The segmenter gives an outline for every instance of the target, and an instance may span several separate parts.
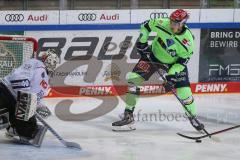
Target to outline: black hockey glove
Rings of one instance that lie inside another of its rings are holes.
[[[165,89],[166,92],[169,92],[174,88],[177,81],[176,76],[174,75],[166,75],[165,77],[167,81],[167,83],[166,81],[164,85],[163,85]]]
[[[177,81],[177,76],[175,75],[166,75],[166,77],[165,77],[168,83],[173,84],[175,84]]]
[[[39,105],[38,105],[36,110],[37,114],[38,114],[44,119],[49,118],[47,117],[51,116],[51,112],[48,108],[48,107],[41,104]]]

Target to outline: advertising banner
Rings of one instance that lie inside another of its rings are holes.
[[[131,23],[141,23],[149,19],[162,18],[168,18],[170,15],[175,9],[147,9],[149,10],[143,9],[139,9],[135,10],[131,10]],[[199,18],[200,10],[198,9],[187,9],[187,13],[188,12],[190,17],[188,21],[190,23],[197,23],[199,22]]]
[[[200,56],[199,71],[199,82],[240,82],[240,29],[203,29],[201,32]]]
[[[149,19],[160,18],[167,18],[176,9],[135,9],[131,10],[50,10],[40,10],[32,11],[34,10],[24,11],[0,11],[0,25],[44,25],[49,24],[62,25],[95,24],[138,24],[143,22]],[[190,17],[187,23],[208,23],[230,22],[240,23],[240,9],[185,9],[188,13]]]
[[[59,11],[20,11],[0,11],[0,21],[2,25],[23,25],[34,24],[32,25],[39,24],[43,25],[50,24],[59,24]]]
[[[128,86],[126,85],[123,86],[119,85],[115,86],[111,85],[98,85],[94,86],[73,86],[57,87],[53,87],[48,97],[50,98],[59,97],[66,97],[97,96],[118,96],[125,95],[127,91]],[[215,83],[209,82],[207,83],[192,83],[190,87],[193,93],[196,94],[221,93],[240,93],[240,83],[238,82],[217,82]],[[140,87],[140,94],[143,95],[157,95],[170,94],[170,92],[166,93],[165,89],[162,84],[147,84],[149,85],[144,85]]]
[[[130,22],[130,10],[68,10],[64,11],[60,11],[60,24],[117,24],[122,23],[129,24]]]

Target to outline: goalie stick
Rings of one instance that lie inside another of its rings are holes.
[[[235,125],[237,126],[234,126],[220,130],[213,132],[208,135],[198,136],[197,137],[189,136],[179,133],[177,133],[178,135],[185,138],[194,140],[198,140],[208,137],[210,134],[210,136],[218,134],[229,131],[230,130],[232,130],[240,127],[240,125]]]
[[[36,113],[36,118],[45,126],[46,126],[49,131],[62,143],[65,147],[72,148],[76,148],[81,150],[81,148],[79,144],[74,142],[69,142],[63,139],[50,125],[40,116]]]

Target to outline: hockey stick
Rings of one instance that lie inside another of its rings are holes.
[[[36,118],[46,127],[47,127],[48,130],[62,143],[65,147],[72,148],[76,148],[81,150],[81,147],[78,143],[65,141],[50,125],[40,116],[36,113]]]
[[[187,108],[183,102],[177,95],[176,91],[174,89],[173,85],[170,84],[171,91],[177,99],[181,104],[182,106],[187,112],[196,122],[198,125],[202,125],[201,124],[198,119],[194,116],[192,114]],[[149,59],[152,64],[161,78],[166,82],[167,82],[167,80],[161,73],[158,68],[155,64],[155,63],[152,59],[149,54],[146,54],[148,59]],[[207,136],[208,137],[211,139],[215,141],[219,141],[220,140],[215,137],[212,137],[209,133],[205,128],[204,126],[203,129],[202,129]]]
[[[214,135],[219,134],[227,131],[235,129],[240,127],[240,125],[235,125],[237,126],[233,126],[228,128],[213,132],[208,135],[199,136],[197,137],[189,136],[179,133],[177,133],[178,135],[185,138],[194,140],[198,140],[208,137],[210,134],[211,136]]]

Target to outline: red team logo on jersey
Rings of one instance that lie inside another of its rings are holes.
[[[184,38],[182,41],[182,43],[186,46],[190,46],[190,44],[188,40]]]
[[[143,70],[143,71],[148,73],[150,68],[150,66],[147,62],[143,61],[140,61],[137,66],[139,69]]]
[[[48,83],[44,80],[43,79],[40,83],[41,86],[45,89],[47,89],[48,85]]]

